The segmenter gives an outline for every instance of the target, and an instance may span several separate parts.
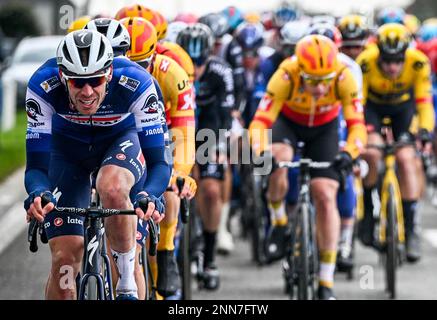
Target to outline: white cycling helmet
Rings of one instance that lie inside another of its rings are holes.
[[[280,41],[282,45],[287,44],[294,45],[302,38],[307,34],[307,32],[309,25],[308,21],[290,21],[285,24],[280,30]]]
[[[167,28],[167,32],[166,34],[165,41],[176,43],[176,40],[178,35],[180,31],[185,29],[188,25],[187,23],[180,21],[177,21],[170,23]]]
[[[108,39],[100,33],[96,31],[83,29],[69,33],[65,37],[61,42],[57,49],[57,64],[64,75],[72,77],[89,77],[99,73],[103,73],[112,65],[113,59],[113,50]]]
[[[95,30],[107,37],[114,51],[114,54],[117,55],[116,50],[118,54],[125,54],[129,50],[130,44],[130,36],[128,31],[124,25],[117,20],[108,18],[98,18],[100,19],[95,19],[88,22],[84,29]]]

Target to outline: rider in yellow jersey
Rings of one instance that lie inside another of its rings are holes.
[[[317,214],[316,218],[318,245],[320,252],[319,288],[318,293],[319,299],[335,299],[332,289],[340,225],[340,220],[336,202],[339,176],[337,170],[343,170],[352,165],[352,160],[358,156],[367,139],[361,102],[353,76],[349,69],[337,59],[338,52],[334,43],[326,37],[319,35],[309,35],[298,41],[296,49],[296,56],[285,60],[271,78],[268,84],[267,91],[260,103],[249,129],[252,145],[256,153],[267,152],[267,129],[272,127],[272,151],[275,162],[291,161],[298,141],[303,141],[305,145],[304,156],[316,161],[333,161],[333,168],[318,170],[311,170],[311,190]],[[287,169],[278,169],[270,175],[267,193],[268,204],[271,214],[273,227],[270,238],[277,237],[280,246],[287,222],[284,200],[288,186]],[[344,148],[339,150],[337,129],[340,104],[348,127],[348,138]]]
[[[165,297],[174,295],[180,287],[179,273],[174,254],[174,239],[178,218],[180,200],[177,195],[176,178],[181,176],[186,180],[183,190],[179,196],[191,199],[194,195],[197,187],[195,182],[189,175],[194,164],[195,156],[195,124],[193,102],[194,97],[191,84],[185,71],[171,58],[155,53],[157,38],[153,25],[142,18],[126,18],[120,21],[127,27],[131,37],[131,50],[127,53],[128,57],[148,70],[157,80],[161,89],[165,105],[166,120],[170,130],[171,137],[175,147],[173,156],[174,160],[174,168],[170,185],[175,192],[165,192],[166,208],[166,216],[160,225],[161,229],[157,258],[158,266],[152,264],[152,270],[156,279],[156,268],[158,269],[157,280],[158,293]],[[141,273],[140,265],[137,265],[137,271]],[[145,48],[153,48],[145,53]]]
[[[164,47],[172,52],[179,58],[180,66],[184,69],[188,76],[191,83],[195,82],[194,81],[194,65],[190,57],[186,51],[179,45],[176,43],[171,42],[167,41],[165,41],[160,44]]]
[[[422,143],[422,149],[426,152],[430,151],[431,132],[434,128],[434,111],[432,103],[432,91],[429,59],[424,54],[410,46],[411,36],[408,30],[402,24],[390,23],[382,26],[378,29],[376,45],[362,53],[357,60],[363,70],[363,94],[365,105],[365,114],[369,137],[369,144],[381,144],[380,128],[383,117],[391,117],[394,137],[397,141],[403,139],[407,141],[415,139],[409,130],[413,116],[417,112],[419,128],[417,136]],[[415,163],[416,154],[412,145],[398,149],[396,153],[406,231],[407,259],[412,262],[420,259],[420,242],[416,222],[416,211],[417,201],[420,196],[420,177],[416,174],[417,170]],[[378,175],[377,165],[381,159],[381,152],[368,149],[362,157],[369,163],[369,173],[364,181],[365,216],[359,228],[359,236],[362,242],[367,245],[373,245],[373,228],[374,224],[371,191],[377,185]]]

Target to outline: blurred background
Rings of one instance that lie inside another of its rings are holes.
[[[220,11],[229,5],[234,5],[245,13],[256,13],[264,23],[285,0],[222,0],[216,1],[194,0],[42,0],[0,0],[0,299],[41,299],[46,273],[48,269],[49,257],[46,245],[44,251],[46,259],[38,260],[28,252],[24,231],[26,227],[22,205],[25,193],[23,187],[25,156],[26,115],[24,102],[27,83],[32,74],[49,58],[54,57],[57,46],[72,22],[82,16],[98,17],[113,17],[121,7],[138,3],[158,11],[170,21],[179,13],[189,13],[199,16],[207,13]],[[375,30],[377,26],[376,17],[381,10],[389,6],[403,8],[406,13],[414,15],[422,22],[430,18],[437,17],[437,0],[289,0],[285,1],[297,7],[302,15],[312,17],[319,15],[330,15],[335,18],[352,13],[361,14],[367,17],[369,28]],[[427,249],[429,253],[423,263],[414,269],[404,268],[400,276],[404,281],[400,299],[421,298],[428,299],[437,297],[437,289],[435,273],[437,240],[437,228],[434,208],[427,204],[429,221],[427,233],[430,240]],[[246,247],[241,247],[242,256],[234,255],[235,269],[227,269],[231,285],[216,295],[211,295],[206,298],[229,299],[239,299],[247,293],[249,285],[257,284],[259,288],[274,287],[276,291],[267,291],[269,299],[279,299],[284,298],[280,288],[282,284],[277,270],[273,272],[278,276],[268,276],[260,269],[248,264],[248,260],[237,260],[247,253]],[[385,297],[380,293],[376,294],[372,291],[359,291],[357,282],[339,284],[343,297],[377,299]],[[242,293],[235,285],[240,279],[242,266],[245,272],[251,268],[250,277],[243,286],[246,291]],[[375,266],[374,253],[369,251],[363,253],[363,261],[372,261]],[[266,299],[263,295],[257,296],[254,289],[251,298]],[[376,279],[382,283],[382,274],[378,274]],[[205,298],[200,293],[194,298]],[[423,285],[417,290],[419,284]]]

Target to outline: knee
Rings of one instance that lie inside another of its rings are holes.
[[[129,197],[129,193],[131,188],[127,180],[122,177],[118,176],[112,176],[109,180],[109,178],[99,180],[97,184],[97,189],[100,195],[104,201],[118,202],[122,202],[126,201]]]
[[[403,168],[407,169],[408,168],[415,168],[416,166],[415,156],[414,151],[409,148],[407,148],[400,150],[396,155],[396,160],[398,165]]]
[[[211,183],[206,186],[205,187],[202,192],[204,196],[204,201],[207,203],[216,203],[221,198],[220,191],[220,187],[219,183]]]
[[[320,210],[321,213],[329,213],[335,208],[336,204],[336,197],[337,189],[336,185],[327,183],[317,184],[312,186],[313,195],[314,201],[318,210],[318,215]]]
[[[274,144],[272,147],[272,152],[273,156],[277,162],[284,161],[291,161],[293,156],[293,152],[291,147],[289,145],[283,144]]]
[[[82,257],[83,256],[79,253],[68,252],[65,250],[57,250],[52,252],[52,274],[61,276],[68,272],[73,272],[75,278],[79,271]]]

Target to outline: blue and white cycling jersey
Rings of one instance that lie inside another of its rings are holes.
[[[168,161],[165,155],[164,130],[161,123],[161,117],[159,96],[152,76],[141,67],[135,63],[123,58],[115,58],[113,64],[113,76],[107,88],[107,94],[96,114],[89,116],[78,113],[70,103],[69,97],[65,87],[61,82],[55,58],[49,60],[35,72],[29,82],[26,100],[26,108],[28,116],[28,126],[26,138],[27,148],[27,164],[25,180],[26,190],[30,193],[36,190],[50,190],[51,185],[47,175],[51,152],[60,151],[77,161],[83,161],[82,157],[88,153],[91,157],[94,149],[98,149],[114,141],[122,134],[130,130],[136,130],[144,159],[139,163],[146,165],[146,169],[137,168],[139,173],[143,173],[147,168],[147,176],[143,190],[156,196],[160,196],[164,192],[169,180],[170,171]],[[124,149],[129,148],[129,142],[127,142]]]

